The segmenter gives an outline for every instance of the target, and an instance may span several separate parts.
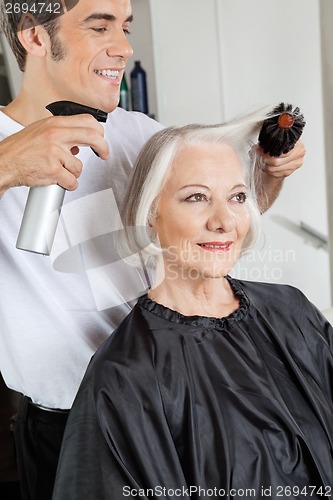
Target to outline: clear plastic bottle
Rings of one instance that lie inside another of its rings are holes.
[[[141,66],[141,61],[135,61],[135,66],[131,73],[131,87],[132,109],[134,111],[138,111],[143,113],[148,114],[148,102],[147,91],[146,74],[145,70]]]

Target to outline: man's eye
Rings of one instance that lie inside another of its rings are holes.
[[[207,201],[207,196],[201,193],[196,193],[186,198],[186,201],[192,202],[196,202]]]
[[[98,33],[103,33],[107,31],[107,28],[105,27],[98,27],[100,28],[94,27],[96,28],[92,28],[92,30]]]
[[[245,203],[247,196],[245,192],[241,192],[232,196],[231,199],[232,201],[236,201],[238,203]]]
[[[125,28],[123,28],[123,30],[126,35],[130,35],[131,33],[130,29],[127,27]]]

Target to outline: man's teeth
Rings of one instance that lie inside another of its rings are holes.
[[[95,70],[95,73],[99,75],[106,76],[106,77],[115,79],[116,78],[119,76],[119,71],[115,70],[105,69],[103,70]]]

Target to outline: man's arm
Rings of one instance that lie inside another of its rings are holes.
[[[285,178],[302,166],[306,150],[303,143],[299,140],[290,152],[279,157],[272,157],[266,154],[261,154],[262,162],[256,166],[256,170],[255,174],[256,180],[256,187],[259,207],[262,213],[269,209],[278,196],[280,192]]]
[[[82,170],[82,162],[74,156],[79,152],[79,145],[91,146],[103,160],[108,158],[108,146],[104,138],[104,128],[91,115],[79,115],[66,117],[50,117],[36,122],[28,126],[21,131],[12,135],[0,142],[0,197],[10,188],[17,186],[36,186],[58,184],[68,190],[75,190],[78,184],[77,179],[80,175]]]

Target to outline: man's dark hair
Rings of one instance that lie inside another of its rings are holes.
[[[77,4],[79,0],[61,0],[57,1],[53,0],[49,0],[40,4],[34,0],[0,0],[0,26],[5,35],[18,63],[20,70],[24,72],[26,61],[26,51],[20,42],[18,38],[19,25],[23,15],[28,12],[33,16],[34,24],[43,26],[50,37],[52,49],[52,55],[56,61],[62,58],[63,53],[60,49],[58,40],[55,38],[59,29],[59,25],[58,18]]]

